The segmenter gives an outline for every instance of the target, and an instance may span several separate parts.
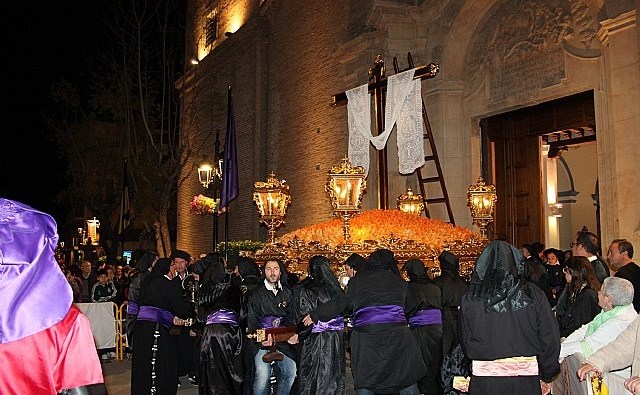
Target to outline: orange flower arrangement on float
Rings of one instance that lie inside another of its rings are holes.
[[[378,240],[393,236],[406,241],[410,240],[427,245],[434,249],[441,249],[445,243],[455,241],[468,241],[474,238],[479,239],[479,235],[466,228],[452,225],[441,221],[415,216],[396,210],[370,210],[352,218],[350,222],[350,235],[353,243],[359,243],[368,240]],[[302,228],[286,234],[279,238],[279,242],[286,243],[292,240],[296,237],[306,242],[317,241],[333,247],[344,243],[342,227],[342,221],[338,219],[333,219],[321,223]]]

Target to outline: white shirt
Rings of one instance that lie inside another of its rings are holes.
[[[274,293],[274,295],[277,295],[278,291],[282,289],[282,287],[280,281],[278,281],[277,286],[278,287],[273,287],[270,282],[265,279],[264,282],[264,284],[266,288]]]

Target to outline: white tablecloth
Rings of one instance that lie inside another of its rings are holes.
[[[96,346],[97,349],[110,348],[115,348],[115,325],[114,304],[111,302],[105,302],[103,303],[75,303],[76,306],[88,317]]]

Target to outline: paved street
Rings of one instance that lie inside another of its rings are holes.
[[[115,362],[111,361],[102,363],[103,371],[105,382],[109,395],[131,395],[130,388],[131,360],[126,359],[121,362]],[[177,395],[198,395],[198,387],[191,384],[185,376],[181,380],[182,384],[178,390]]]
[[[109,395],[131,395],[130,388],[131,360],[127,359],[121,362],[110,361],[102,363],[103,371],[105,382]],[[176,395],[198,395],[198,387],[190,384],[187,378],[183,377],[181,380],[182,384],[178,390]],[[346,394],[349,395],[355,394],[351,372],[348,366],[346,384],[347,389]]]

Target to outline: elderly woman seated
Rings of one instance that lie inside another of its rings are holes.
[[[634,292],[633,285],[627,280],[615,277],[608,277],[604,281],[601,289],[598,293],[598,303],[602,310],[592,321],[576,330],[564,339],[561,344],[560,359],[562,363],[562,372],[553,384],[553,394],[570,393],[574,394],[587,393],[586,382],[579,382],[575,373],[580,364],[587,358],[595,352],[612,341],[636,318],[637,314],[632,304]],[[628,378],[630,374],[630,368],[615,372],[623,378]]]

